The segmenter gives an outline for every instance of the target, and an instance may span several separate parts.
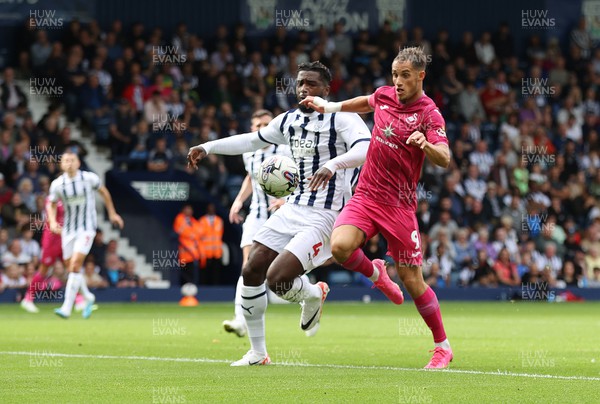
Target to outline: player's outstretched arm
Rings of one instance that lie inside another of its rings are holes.
[[[123,229],[124,225],[123,219],[118,215],[116,211],[109,191],[105,186],[101,186],[98,190],[103,199],[105,205],[108,212],[110,222],[115,225],[119,226],[119,229]]]
[[[243,218],[239,214],[239,212],[243,206],[244,203],[252,193],[252,188],[251,179],[250,175],[247,175],[244,180],[240,189],[230,209],[229,218],[230,222],[238,224],[242,222]]]
[[[366,113],[371,112],[374,110],[369,103],[369,96],[360,96],[340,102],[329,102],[320,97],[308,96],[299,103],[321,113],[345,112]]]
[[[258,132],[250,132],[204,143],[190,148],[187,156],[188,162],[188,168],[198,169],[198,162],[204,158],[209,154],[232,155],[237,155],[257,150],[267,146],[272,143],[266,141]]]

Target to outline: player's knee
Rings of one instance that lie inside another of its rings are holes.
[[[353,251],[352,246],[342,240],[332,240],[331,248],[333,256],[338,263],[342,263],[348,260]]]
[[[242,269],[242,274],[244,281],[244,285],[249,286],[258,286],[264,283],[267,270],[270,263],[268,258],[264,252],[257,248],[252,251],[251,252],[247,261]]]

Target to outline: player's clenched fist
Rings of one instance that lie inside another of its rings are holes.
[[[200,160],[207,156],[207,154],[205,150],[202,146],[203,145],[198,145],[190,148],[187,156],[188,164],[188,168],[198,169],[197,165]]]
[[[406,142],[408,145],[412,145],[421,148],[419,149],[424,149],[428,143],[426,138],[424,134],[423,133],[419,131],[414,131],[409,137]]]

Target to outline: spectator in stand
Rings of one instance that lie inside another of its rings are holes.
[[[498,257],[495,263],[493,268],[496,273],[499,283],[503,285],[510,286],[516,286],[520,285],[521,281],[518,273],[516,264],[510,259],[510,254],[507,248],[503,248],[498,252]]]
[[[486,115],[477,90],[473,82],[467,82],[464,89],[458,94],[458,111],[466,122],[471,122],[475,116],[485,119]]]
[[[0,171],[0,208],[6,204],[10,203],[10,199],[11,200],[13,195],[13,191],[10,187],[6,185],[4,174],[3,175]]]
[[[36,37],[36,41],[32,44],[31,49],[31,60],[34,73],[35,72],[40,72],[40,69],[44,66],[52,51],[52,46],[48,40],[47,34],[45,30],[38,30]]]
[[[144,287],[144,282],[135,272],[135,262],[132,260],[127,260],[125,264],[124,268],[119,277],[116,287],[119,288],[127,288]]]
[[[9,111],[13,111],[22,103],[28,103],[25,94],[17,84],[15,78],[15,74],[13,68],[7,67],[4,71],[4,80],[0,87],[0,101],[2,109]]]
[[[30,262],[36,266],[39,264],[39,259],[41,255],[41,250],[39,242],[33,238],[34,234],[33,230],[29,226],[22,229],[21,234],[21,238],[17,240],[19,240],[23,254],[24,254],[31,258]]]
[[[104,266],[104,276],[102,273],[101,275],[108,280],[110,287],[115,287],[119,280],[120,274],[123,268],[123,263],[117,254],[112,252],[106,254],[106,260]]]
[[[468,169],[468,174],[464,182],[464,188],[467,194],[470,195],[478,201],[482,201],[486,194],[487,189],[487,185],[485,181],[480,177],[478,165],[471,164]]]
[[[471,280],[471,285],[483,287],[498,287],[498,277],[496,271],[492,267],[490,258],[489,258],[485,249],[481,249],[483,250],[478,250],[477,257],[473,264],[474,270],[474,274]]]
[[[0,211],[0,216],[1,216],[3,225],[7,227],[14,228],[12,229],[28,224],[29,222],[31,212],[23,202],[19,194],[15,193],[12,197],[10,203],[3,205]]]
[[[496,85],[496,81],[494,77],[491,76],[486,79],[486,83],[485,87],[481,90],[480,95],[481,101],[487,116],[489,117],[493,116],[498,117],[503,111],[506,105],[508,100],[506,95],[499,90]]]
[[[477,166],[478,171],[479,175],[481,175],[483,179],[487,179],[488,175],[489,175],[494,163],[494,158],[488,150],[488,146],[486,140],[480,140],[477,145],[475,150],[469,154],[469,162],[473,165]]]
[[[481,35],[480,39],[474,44],[477,57],[480,63],[486,66],[490,65],[496,57],[494,46],[491,41],[491,34],[485,30]]]
[[[11,241],[7,252],[4,253],[1,258],[3,267],[6,268],[12,264],[16,264],[20,266],[24,266],[31,262],[32,262],[32,257],[23,252],[20,241],[17,238]]]
[[[84,277],[87,284],[88,288],[92,289],[101,288],[107,288],[109,285],[108,281],[100,275],[100,268],[96,265],[93,257],[89,256],[87,257],[84,263]]]
[[[577,47],[581,52],[581,56],[585,59],[589,59],[591,55],[591,51],[593,47],[593,41],[591,36],[587,29],[586,17],[582,16],[579,20],[576,28],[571,31],[570,36],[571,46]]]
[[[133,133],[136,123],[135,116],[135,112],[131,107],[129,103],[126,99],[120,99],[114,119],[109,128],[109,142],[111,149],[111,155],[113,159],[122,156],[127,156],[131,151],[136,142],[136,139]]]
[[[36,196],[34,192],[33,185],[32,181],[28,178],[23,178],[20,182],[17,188],[17,192],[20,196],[23,203],[27,208],[31,212],[37,212]]]
[[[576,274],[575,264],[571,261],[565,261],[561,270],[557,278],[557,284],[556,282],[557,287],[561,288],[572,287],[579,287],[579,282],[581,275]]]
[[[27,287],[27,281],[24,275],[24,267],[21,266],[15,263],[11,263],[5,266],[5,272],[1,276],[0,280],[3,288],[14,289],[21,289]]]
[[[152,125],[152,130],[162,130],[167,120],[167,107],[165,102],[161,96],[160,90],[155,90],[150,94],[152,94],[151,98],[147,100],[144,104],[144,118],[149,125]]]
[[[167,147],[167,142],[165,138],[161,137],[156,140],[155,147],[150,151],[147,166],[148,171],[155,172],[166,172],[171,169],[173,157],[173,153]]]

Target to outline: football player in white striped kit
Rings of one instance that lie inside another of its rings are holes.
[[[242,250],[242,267],[246,264],[254,237],[257,232],[271,215],[285,203],[285,198],[275,198],[266,194],[258,184],[255,175],[261,164],[270,157],[277,154],[292,157],[289,145],[269,145],[254,152],[243,153],[243,157],[245,168],[248,173],[230,209],[229,219],[231,223],[243,223],[243,229],[240,246]],[[222,324],[226,331],[242,337],[246,334],[246,323],[241,305],[242,301],[241,290],[243,283],[243,278],[240,274],[236,287],[234,316],[233,320],[225,320]],[[273,120],[273,115],[269,110],[262,109],[254,112],[251,118],[251,131],[257,131],[267,126]],[[252,195],[248,214],[245,219],[239,214],[245,202]]]
[[[85,258],[89,252],[96,233],[97,221],[95,191],[98,191],[102,197],[109,215],[109,221],[122,229],[124,224],[122,219],[117,213],[114,207],[111,196],[107,188],[101,184],[100,178],[94,173],[80,170],[80,161],[78,155],[69,151],[62,154],[60,163],[63,174],[54,180],[51,184],[49,192],[50,207],[48,211],[48,221],[51,231],[57,234],[61,234],[63,259],[69,273],[65,291],[65,300],[60,308],[55,310],[56,314],[65,319],[70,317],[77,292],[80,290],[87,302],[82,314],[84,318],[90,318],[95,297],[88,289],[85,280],[80,272]],[[58,199],[62,200],[65,209],[64,224],[62,228],[58,223],[56,214]]]
[[[353,113],[319,113],[303,105],[276,117],[267,127],[255,132],[230,137],[191,147],[188,155],[189,165],[196,169],[199,161],[210,153],[234,155],[262,148],[270,144],[289,144],[300,172],[299,186],[288,198],[286,203],[271,216],[255,236],[248,260],[243,269],[242,303],[252,349],[231,366],[265,365],[271,363],[266,349],[264,316],[267,304],[265,278],[270,289],[287,301],[302,303],[301,326],[302,330],[310,330],[319,323],[324,301],[330,289],[324,281],[313,285],[302,280],[300,276],[323,264],[331,257],[330,237],[335,220],[351,193],[350,184],[354,169],[364,163],[370,140],[370,132],[360,117]],[[296,85],[297,99],[301,100],[310,95],[328,96],[331,77],[330,70],[318,61],[299,65]],[[388,276],[380,273],[380,279]]]

